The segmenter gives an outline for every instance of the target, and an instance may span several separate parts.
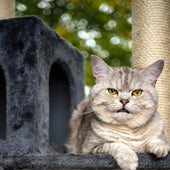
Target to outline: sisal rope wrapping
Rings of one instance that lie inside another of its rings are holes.
[[[158,110],[165,124],[165,132],[167,136],[169,143],[170,141],[170,0],[132,0],[132,17],[133,21],[132,26],[133,24],[132,33],[132,40],[133,44],[132,51],[132,55],[133,66],[142,68],[145,67],[159,59],[163,59],[165,62],[164,69],[162,73],[157,82],[156,88],[157,88],[159,95],[159,101]]]
[[[15,0],[0,0],[0,19],[7,19],[15,16]]]

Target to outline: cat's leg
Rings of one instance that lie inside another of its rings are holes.
[[[159,158],[164,157],[166,157],[168,153],[169,147],[168,143],[167,143],[164,141],[160,139],[154,138],[153,139],[149,141],[146,147],[146,151],[154,154]]]
[[[116,160],[118,164],[121,168],[123,170],[136,170],[136,169],[138,165],[138,158],[136,153],[128,146],[124,144],[120,143],[105,143],[105,144],[98,146],[93,150],[93,153],[108,153],[113,156],[115,160]]]

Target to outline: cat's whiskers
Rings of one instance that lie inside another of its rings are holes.
[[[93,109],[83,112],[83,114],[86,114],[95,112],[104,110],[110,108],[112,106],[114,106],[114,104],[108,104],[110,105],[100,106],[97,105],[96,107],[100,107],[98,108]]]

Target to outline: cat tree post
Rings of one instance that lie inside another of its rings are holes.
[[[132,0],[132,15],[133,23],[132,36],[133,46],[132,50],[133,58],[133,66],[142,68],[147,66],[155,61],[159,59],[164,59],[165,63],[164,69],[157,83],[156,87],[158,91],[159,95],[159,104],[158,109],[161,116],[165,123],[165,130],[169,143],[170,141],[170,84],[170,45],[170,0],[156,0],[158,1],[152,0]]]
[[[0,0],[0,19],[4,19],[11,18],[15,16],[15,0]]]

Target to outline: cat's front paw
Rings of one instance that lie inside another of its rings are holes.
[[[164,142],[163,142],[159,140],[155,140],[157,139],[153,140],[149,143],[147,147],[147,151],[154,154],[159,158],[166,157],[168,153],[169,149],[169,145]]]
[[[128,147],[124,146],[123,147],[121,146],[117,146],[120,148],[118,149],[116,154],[114,154],[114,158],[115,158],[118,164],[122,170],[136,170],[136,169],[138,165],[138,158],[136,153],[131,149],[127,146]]]
[[[121,155],[118,160],[117,159],[118,164],[121,168],[123,170],[136,170],[136,169],[138,165],[138,159],[137,155],[129,152],[127,154],[127,151],[124,155],[123,154],[121,158]]]

